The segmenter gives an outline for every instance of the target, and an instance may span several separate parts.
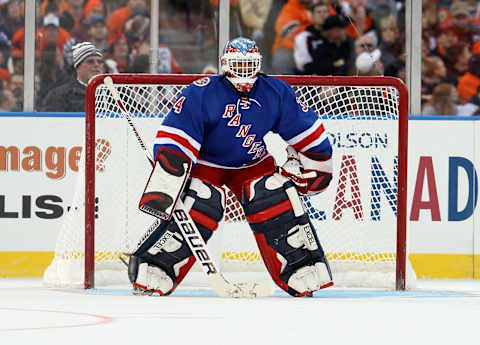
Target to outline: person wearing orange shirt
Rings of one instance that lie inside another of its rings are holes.
[[[67,31],[60,27],[59,22],[59,17],[52,13],[49,13],[44,17],[43,22],[43,26],[37,30],[36,37],[37,43],[36,48],[38,53],[49,43],[56,44],[60,52],[63,53],[63,48],[65,43],[69,40],[71,36]],[[24,33],[25,29],[23,27],[14,34],[12,41],[12,48],[20,52],[23,52],[24,46]]]
[[[460,103],[465,104],[471,101],[472,97],[478,94],[480,85],[480,54],[475,54],[470,57],[469,61],[469,65],[468,72],[459,78],[457,89]]]
[[[123,73],[127,72],[130,62],[130,48],[128,44],[126,36],[122,32],[117,36],[110,36],[110,39],[108,40],[109,50],[107,53],[108,57],[106,61],[108,66],[113,69],[117,73]]]
[[[82,17],[83,19],[84,0],[63,0],[59,5],[59,12],[60,26],[69,32],[72,32],[72,30],[78,30],[78,28],[81,23]]]
[[[21,11],[21,2],[18,0],[10,0],[2,9],[5,13],[2,15],[0,15],[0,32],[3,32],[8,38],[10,41],[12,38],[14,33],[19,29],[24,26],[24,22],[25,20],[23,15]]]
[[[309,10],[313,2],[312,0],[288,0],[281,10],[275,24],[275,40],[272,49],[272,61],[271,66],[273,74],[295,74],[295,63],[293,55],[294,41],[296,35],[303,31],[309,26],[313,24]]]
[[[477,41],[480,34],[480,29],[472,14],[475,12],[474,8],[466,1],[457,1],[452,4],[449,9],[449,16],[447,20],[445,20],[443,26],[450,25],[456,31],[456,35],[459,37],[459,41],[467,43],[470,47]]]
[[[90,41],[89,33],[88,32],[90,27],[90,21],[92,17],[101,16],[105,16],[105,8],[103,4],[100,0],[89,0],[83,8],[83,11],[80,20],[70,32],[72,37],[75,37],[77,41]]]
[[[142,7],[146,8],[146,0],[128,0],[127,5],[123,7],[121,7],[114,11],[108,16],[107,21],[107,26],[109,30],[109,34],[110,36],[109,40],[114,40],[122,34],[125,23],[129,19],[133,12],[134,8]]]

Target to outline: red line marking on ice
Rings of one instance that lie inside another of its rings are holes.
[[[0,328],[0,332],[20,331],[41,330],[50,329],[65,328],[69,328],[86,327],[106,324],[112,322],[115,318],[96,314],[73,312],[60,311],[52,310],[30,309],[14,308],[10,308],[0,307],[0,310],[22,311],[29,312],[54,313],[65,314],[79,316],[85,316],[99,319],[98,321],[82,324],[65,325],[51,326],[38,327],[20,328],[10,328],[4,329]]]

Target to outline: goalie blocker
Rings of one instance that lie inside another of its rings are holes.
[[[176,203],[183,189],[190,172],[191,162],[189,158],[173,150],[166,149],[162,149],[157,152],[154,166],[138,206],[140,210],[155,217],[166,220],[170,219]]]

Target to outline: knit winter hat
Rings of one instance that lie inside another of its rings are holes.
[[[82,42],[77,44],[72,47],[73,58],[73,62],[74,68],[76,68],[87,58],[91,56],[97,56],[102,58],[103,56],[102,52],[98,49],[90,42]]]

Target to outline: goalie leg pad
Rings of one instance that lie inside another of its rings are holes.
[[[129,264],[129,278],[136,291],[143,291],[148,294],[155,292],[161,295],[170,295],[185,277],[195,262],[195,259],[188,245],[175,222],[171,220],[160,225],[157,232],[152,233],[151,238],[147,238],[130,259]],[[185,203],[203,239],[207,242],[211,237],[223,215],[224,195],[221,189],[208,184],[194,177],[185,196]]]
[[[247,219],[254,233],[256,241],[267,269],[277,285],[291,295],[299,297],[313,291],[333,285],[332,279],[324,253],[319,241],[312,229],[308,217],[303,210],[301,202],[292,181],[276,173],[272,175],[265,176],[251,182],[243,188],[242,203]]]

